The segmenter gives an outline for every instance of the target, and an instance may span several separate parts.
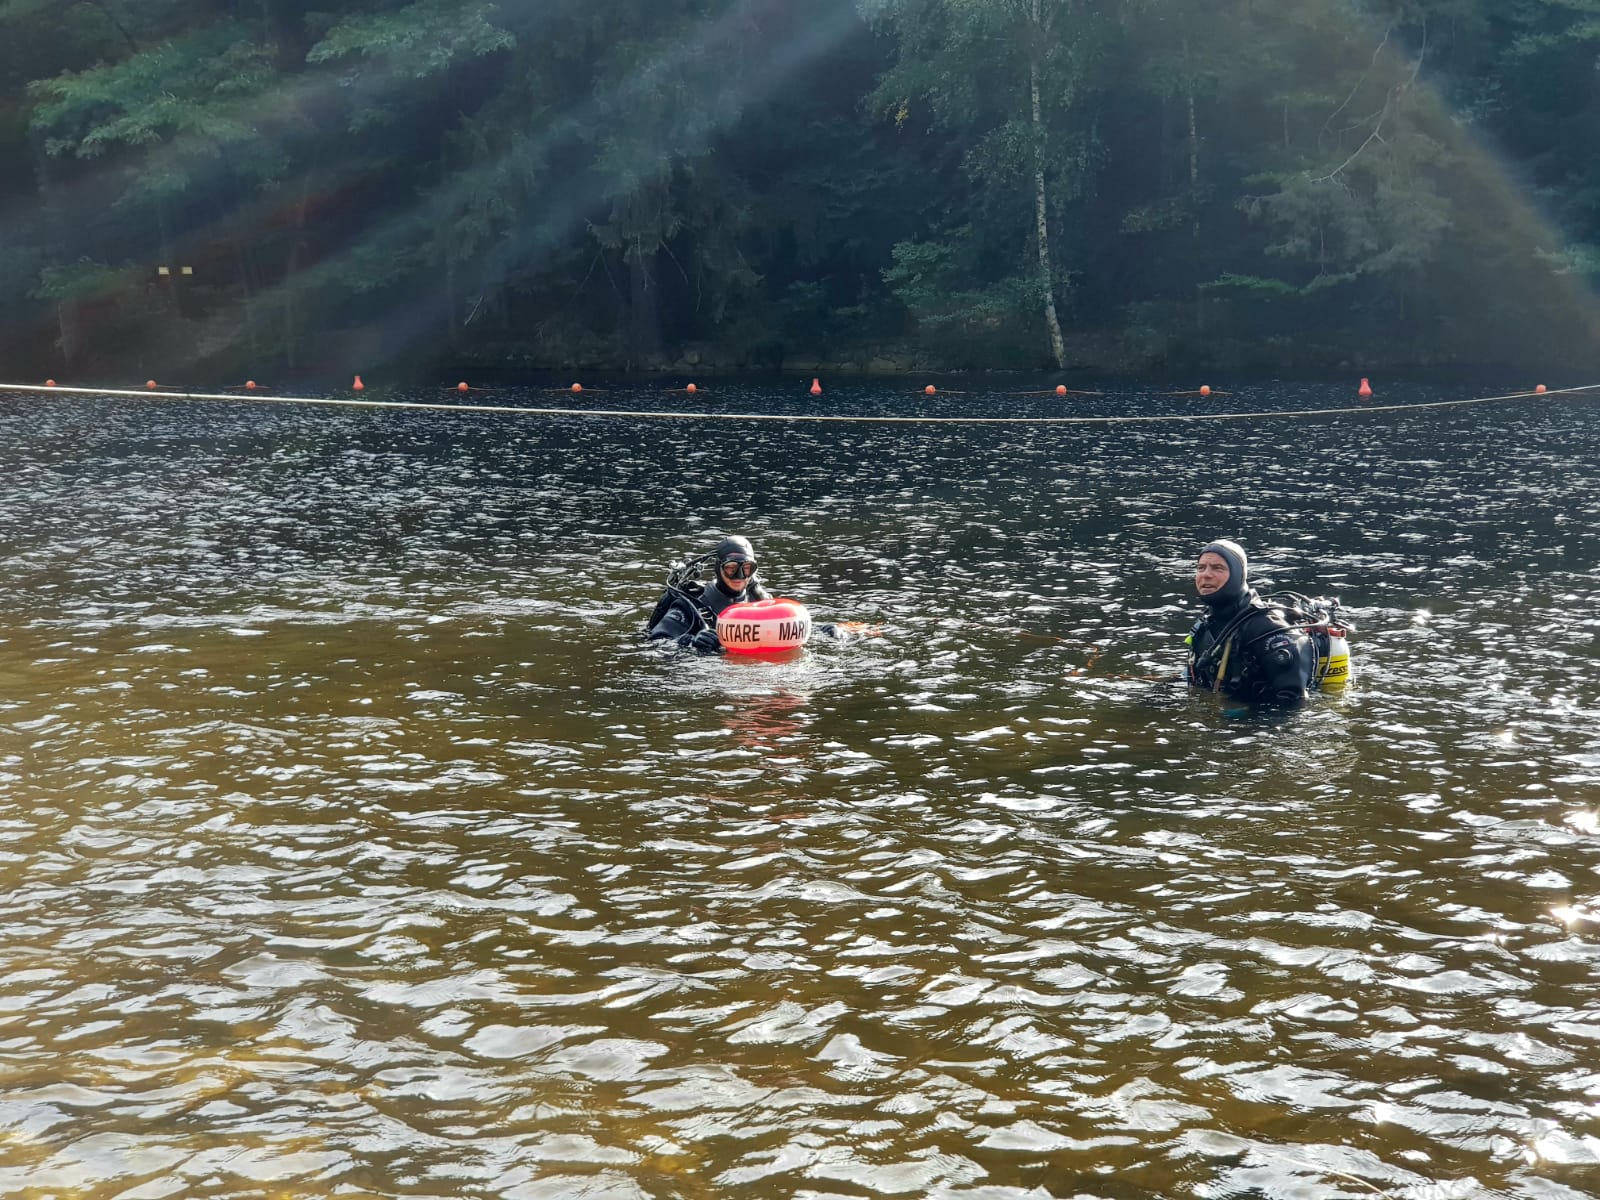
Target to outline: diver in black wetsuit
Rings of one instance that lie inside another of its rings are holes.
[[[729,605],[741,601],[769,599],[772,595],[754,578],[759,568],[751,543],[742,536],[731,536],[722,540],[709,555],[693,561],[670,575],[667,586],[647,623],[649,640],[671,639],[681,646],[707,654],[723,653],[723,648],[715,630],[717,617]],[[700,564],[709,560],[714,570],[713,580],[702,582],[696,578]]]
[[[1248,560],[1244,550],[1231,540],[1217,540],[1206,545],[1200,554],[1195,579],[1197,592],[1207,611],[1190,632],[1187,677],[1191,685],[1219,692],[1233,700],[1293,707],[1304,702],[1317,665],[1312,644],[1304,631],[1290,625],[1282,613],[1262,600],[1248,584]]]

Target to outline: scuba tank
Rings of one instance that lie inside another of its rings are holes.
[[[1318,639],[1317,681],[1320,688],[1325,691],[1342,689],[1350,680],[1350,650],[1344,627],[1329,624]]]
[[[1302,629],[1311,640],[1315,657],[1315,670],[1311,684],[1323,691],[1340,691],[1351,679],[1351,655],[1348,634],[1355,626],[1343,617],[1338,599],[1312,598],[1298,593],[1285,591],[1274,593],[1265,599],[1279,609],[1291,624]]]

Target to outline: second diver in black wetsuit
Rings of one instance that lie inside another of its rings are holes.
[[[1312,643],[1304,631],[1289,624],[1282,613],[1262,600],[1248,584],[1248,560],[1244,550],[1231,540],[1216,540],[1203,547],[1196,569],[1196,589],[1207,610],[1190,632],[1187,677],[1191,685],[1219,692],[1233,700],[1290,707],[1303,703],[1315,675],[1316,659]]]
[[[716,631],[717,616],[735,602],[769,599],[771,595],[755,577],[759,567],[751,542],[741,536],[730,536],[722,540],[711,553],[670,574],[667,585],[647,623],[647,636],[652,640],[669,639],[686,648],[709,654],[724,652]],[[713,579],[704,583],[696,578],[700,564],[709,560],[713,568]]]

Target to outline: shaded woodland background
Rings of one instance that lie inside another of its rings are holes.
[[[1202,365],[1239,370],[1600,366],[1593,286],[1600,274],[1600,2],[1592,0],[674,0],[7,0],[0,4],[0,348],[6,376],[235,382],[247,373],[530,371],[1077,369],[1134,373]]]

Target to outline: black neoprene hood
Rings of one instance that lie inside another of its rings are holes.
[[[1232,602],[1243,596],[1248,585],[1248,558],[1246,552],[1235,542],[1225,539],[1218,539],[1210,542],[1201,549],[1200,554],[1215,553],[1227,563],[1230,573],[1227,583],[1209,596],[1201,596],[1202,601],[1210,606]]]
[[[755,561],[756,555],[750,542],[742,536],[734,535],[725,538],[714,548],[713,555],[718,566],[731,559],[742,558]]]

